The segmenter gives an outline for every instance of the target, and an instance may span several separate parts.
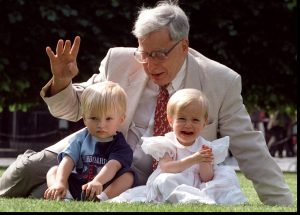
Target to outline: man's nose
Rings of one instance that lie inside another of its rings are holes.
[[[147,63],[147,67],[149,71],[153,71],[156,67],[157,69],[157,63],[152,57],[148,56]]]

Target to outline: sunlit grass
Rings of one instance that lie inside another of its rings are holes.
[[[64,202],[48,201],[43,199],[15,198],[9,199],[0,197],[0,212],[88,212],[86,211],[95,212],[297,212],[297,173],[284,173],[285,179],[292,192],[295,205],[290,207],[276,206],[268,206],[261,203],[250,180],[247,180],[241,172],[237,172],[238,177],[243,191],[249,200],[249,204],[229,206],[221,205],[191,204],[157,204],[135,203],[131,204],[127,203],[105,203],[83,202],[78,202],[74,201],[70,202]],[[5,168],[0,168],[0,177],[5,170]]]

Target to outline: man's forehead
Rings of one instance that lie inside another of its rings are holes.
[[[139,51],[151,52],[156,51],[166,51],[169,47],[171,42],[169,39],[168,41],[164,40],[159,40],[159,39],[152,42],[153,41],[146,41],[147,39],[147,37],[145,41],[145,39],[138,39],[139,48],[138,46]]]
[[[138,39],[139,46],[139,50],[142,49],[144,49],[140,51],[145,51],[149,52],[166,50],[169,46],[171,42],[169,34],[168,28],[164,28],[160,30],[150,33],[146,36]]]

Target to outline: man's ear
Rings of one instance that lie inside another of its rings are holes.
[[[185,57],[188,53],[188,48],[189,42],[187,38],[184,38],[182,41],[182,50],[184,54]]]
[[[126,114],[124,114],[121,118],[119,126],[123,126],[122,125],[124,122],[126,118]]]
[[[169,123],[169,124],[173,129],[173,121],[171,117],[170,118],[168,114],[167,117],[167,119]]]

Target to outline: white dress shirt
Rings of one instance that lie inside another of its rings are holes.
[[[141,140],[141,137],[149,137],[153,136],[154,116],[157,99],[160,89],[159,85],[156,84],[149,78],[147,85],[143,93],[135,112],[133,119],[132,124],[128,132],[127,142],[131,147],[134,151],[138,142]],[[186,59],[182,67],[175,77],[173,81],[168,85],[167,89],[171,97],[178,89],[182,89],[184,85],[184,81],[186,73]],[[138,146],[140,147],[141,142]]]

